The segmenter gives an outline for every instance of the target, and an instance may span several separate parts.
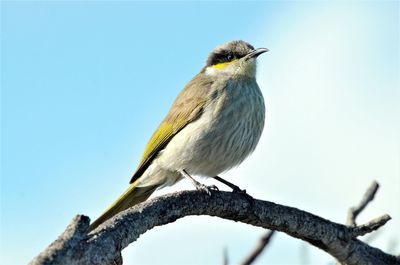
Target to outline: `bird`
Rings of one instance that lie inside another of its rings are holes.
[[[208,55],[204,66],[198,74],[194,76],[177,96],[165,118],[153,134],[146,146],[138,166],[130,181],[128,189],[96,220],[89,227],[90,232],[118,213],[148,199],[153,192],[163,187],[172,185],[185,178],[189,179],[197,189],[211,194],[211,190],[218,189],[215,185],[207,186],[195,180],[192,175],[213,178],[229,186],[235,191],[242,191],[239,187],[223,179],[218,175],[238,165],[255,150],[263,131],[265,120],[265,105],[263,96],[256,80],[257,57],[261,54],[267,52],[266,48],[256,48],[242,40],[234,40],[218,46]]]

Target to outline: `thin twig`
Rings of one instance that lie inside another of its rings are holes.
[[[275,232],[274,230],[269,230],[271,231],[266,232],[260,239],[258,243],[251,253],[243,260],[241,264],[244,265],[249,265],[253,263],[255,259],[259,256],[268,244],[270,241],[270,240]]]
[[[229,263],[228,250],[226,246],[223,250],[223,265],[228,265]]]
[[[386,215],[383,216],[370,221],[369,223],[357,227],[356,219],[358,216],[374,198],[379,188],[379,184],[374,180],[364,194],[363,198],[358,205],[353,207],[349,208],[346,222],[347,226],[352,227],[351,232],[347,235],[353,238],[357,238],[355,237],[361,236],[376,230],[383,225],[389,220],[390,220],[390,216]],[[335,265],[342,265],[338,260]]]
[[[348,212],[347,222],[346,223],[347,225],[355,227],[357,225],[356,222],[356,218],[374,198],[375,195],[379,188],[379,184],[375,181],[372,182],[372,183],[365,193],[359,205],[350,208]]]
[[[354,238],[360,236],[370,233],[378,229],[382,226],[386,224],[386,222],[390,220],[392,218],[387,214],[380,217],[374,219],[365,224],[357,226],[353,228],[352,229],[352,233],[351,231],[350,236]]]

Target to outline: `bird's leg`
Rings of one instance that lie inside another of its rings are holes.
[[[243,190],[239,188],[239,187],[232,183],[218,176],[215,176],[214,179],[221,182],[231,188],[232,188],[232,192],[242,194],[240,195],[244,195],[244,196],[248,202],[252,205],[254,202],[254,198],[245,191],[247,190]]]
[[[211,196],[211,190],[218,190],[218,188],[214,185],[207,186],[197,181],[189,174],[183,169],[184,170],[180,170],[180,172],[182,175],[190,180],[197,190],[205,192],[209,195]]]
[[[213,178],[222,183],[231,188],[233,192],[242,193],[246,193],[246,190],[243,190],[239,188],[239,187],[232,183],[218,176],[217,176],[213,177]]]

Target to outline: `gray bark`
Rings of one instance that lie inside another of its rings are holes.
[[[353,227],[335,223],[307,212],[294,208],[252,198],[242,194],[218,191],[213,191],[211,196],[199,191],[183,191],[158,197],[135,206],[115,216],[87,235],[90,219],[81,215],[76,216],[62,235],[45,250],[31,261],[31,265],[54,264],[121,264],[122,260],[120,254],[121,250],[138,239],[140,235],[155,227],[173,222],[182,217],[193,215],[205,215],[214,216],[286,233],[291,236],[305,241],[327,252],[343,264],[350,265],[377,265],[384,264],[391,265],[400,264],[400,260],[394,256],[390,255],[359,240],[355,237],[377,229],[388,221],[390,217],[386,215],[365,225]]]

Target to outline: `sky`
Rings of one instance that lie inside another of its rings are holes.
[[[364,192],[374,179],[382,185],[375,199],[359,217],[360,224],[386,213],[394,218],[370,239],[370,244],[392,253],[400,253],[400,55],[399,1],[305,2],[222,2],[40,1],[1,1],[1,135],[0,253],[3,264],[26,264],[56,238],[76,214],[85,214],[95,219],[126,189],[147,141],[184,85],[201,69],[209,52],[216,46],[230,40],[242,39],[257,47],[270,48],[269,52],[259,57],[257,78],[266,102],[266,126],[256,151],[240,166],[225,173],[223,177],[246,189],[253,197],[299,208],[339,223],[345,223],[347,209],[359,202]],[[236,264],[245,257],[264,233],[263,229],[210,217],[185,217],[167,226],[158,227],[145,234],[123,251],[125,264],[222,264],[223,252],[226,248],[231,264]],[[333,259],[321,251],[279,232],[255,264],[333,264]],[[179,190],[193,188],[190,183],[183,181],[176,186],[158,191],[154,196]],[[215,182],[202,179],[208,185]]]

